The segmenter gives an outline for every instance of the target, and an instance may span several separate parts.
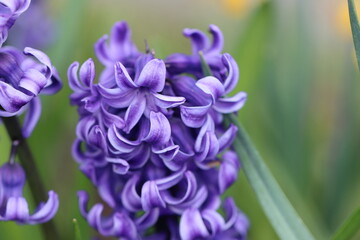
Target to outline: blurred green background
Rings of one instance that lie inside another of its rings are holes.
[[[43,96],[43,114],[29,142],[35,156],[47,189],[54,189],[60,196],[61,205],[55,219],[63,239],[74,239],[72,219],[78,218],[84,240],[96,235],[79,215],[76,194],[77,189],[85,189],[96,193],[88,180],[81,174],[71,156],[71,145],[75,135],[74,131],[78,116],[75,108],[70,106],[68,97],[70,93],[67,83],[66,70],[73,61],[83,62],[90,57],[95,59],[93,45],[103,34],[108,34],[115,21],[126,20],[131,27],[134,40],[140,50],[145,50],[144,39],[155,50],[156,56],[162,58],[173,52],[190,52],[190,42],[181,35],[184,27],[207,30],[209,24],[216,24],[222,29],[225,39],[225,51],[232,54],[240,65],[241,75],[237,90],[248,92],[248,102],[240,112],[240,118],[258,149],[286,194],[313,233],[320,239],[327,239],[345,218],[360,204],[360,110],[358,106],[360,77],[356,66],[347,10],[347,1],[329,0],[276,0],[272,1],[246,0],[184,0],[180,1],[142,0],[53,0],[44,2],[58,29],[53,43],[43,51],[48,54],[59,71],[64,83],[64,89],[55,96]],[[249,238],[257,240],[278,239],[261,209],[243,173],[241,173],[238,182],[226,193],[235,197],[237,203],[248,216],[251,222]],[[19,226],[13,223],[0,223],[0,239],[42,239],[39,226]],[[4,127],[0,125],[0,140],[1,162],[7,161],[10,145]],[[27,188],[25,195],[31,201],[31,196]],[[98,74],[102,66],[97,62]]]

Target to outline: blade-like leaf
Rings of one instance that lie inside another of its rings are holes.
[[[274,229],[280,238],[284,240],[312,240],[314,238],[301,219],[284,194],[276,181],[268,169],[246,132],[238,121],[236,116],[233,113],[226,116],[226,120],[234,124],[238,127],[237,137],[234,142],[233,146],[238,155],[241,160],[245,174],[257,197],[263,209]]]
[[[202,70],[205,77],[206,76],[213,76],[212,72],[209,65],[207,63],[204,57],[204,55],[202,51],[198,51],[200,52],[198,53],[200,57]]]
[[[353,38],[356,54],[358,65],[359,71],[360,69],[360,29],[359,22],[356,10],[356,7],[354,3],[354,0],[348,0],[349,11],[350,21],[352,32]]]
[[[360,229],[360,207],[354,211],[349,218],[345,220],[345,221],[339,228],[335,233],[331,239],[334,240],[348,240],[352,239],[355,235]]]
[[[82,240],[80,228],[78,222],[76,218],[74,218],[73,221],[75,234],[75,238],[73,239],[78,240]]]

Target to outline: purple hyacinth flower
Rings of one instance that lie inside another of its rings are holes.
[[[8,35],[8,31],[13,25],[18,17],[25,11],[26,11],[30,4],[31,0],[0,0],[0,48],[2,45],[6,40]]]
[[[29,137],[35,126],[40,116],[41,110],[41,103],[38,94],[53,94],[60,90],[62,85],[55,68],[51,64],[49,58],[41,51],[31,48],[24,48],[24,54],[12,47],[4,47],[0,49],[0,102],[1,108],[0,113],[0,117],[8,117],[18,115],[27,109],[27,111],[23,126],[23,133],[24,137]]]
[[[58,210],[59,202],[57,194],[53,191],[48,191],[49,198],[46,203],[41,203],[36,209],[34,213],[30,215],[27,201],[23,196],[23,188],[25,184],[25,175],[24,171],[20,165],[15,163],[6,163],[0,167],[0,221],[14,221],[21,224],[37,224],[46,222],[53,218],[57,211]]]
[[[144,113],[148,117],[150,117],[150,112],[155,111],[153,112],[163,111],[165,114],[165,109],[176,107],[184,103],[185,99],[182,97],[164,95],[159,93],[164,90],[165,84],[166,70],[164,62],[158,59],[153,59],[146,62],[141,70],[137,71],[137,75],[134,81],[129,74],[124,65],[119,62],[115,64],[115,75],[116,87],[111,89],[99,84],[100,92],[108,105],[117,108],[127,108],[124,118],[125,124],[123,130],[128,134],[138,122]]]
[[[159,210],[157,209],[150,211],[139,217],[134,217],[126,211],[119,211],[115,212],[108,216],[103,216],[103,212],[104,206],[99,203],[93,206],[89,211],[87,210],[88,198],[89,198],[87,193],[83,191],[78,192],[79,201],[79,205],[81,213],[87,220],[91,226],[98,230],[103,236],[110,236],[117,237],[122,239],[129,240],[139,239],[138,236],[140,236],[138,231],[143,231],[154,224],[158,218],[159,214]]]
[[[187,126],[196,128],[202,126],[205,122],[209,113],[217,123],[222,121],[221,114],[235,112],[242,108],[247,98],[246,92],[240,92],[231,97],[223,97],[233,90],[237,83],[238,79],[238,68],[235,62],[231,56],[226,53],[222,58],[228,69],[228,75],[223,84],[219,79],[212,77],[206,77],[198,80],[196,80],[188,76],[179,76],[174,78],[171,82],[175,93],[186,98],[187,99],[187,103],[181,106],[181,115],[182,119]]]
[[[80,114],[84,114],[87,112],[94,112],[100,109],[100,97],[96,85],[94,85],[95,75],[95,65],[92,59],[88,59],[88,60],[84,62],[81,66],[79,71],[79,63],[75,62],[71,64],[68,70],[68,74],[69,84],[70,88],[75,92],[70,96],[71,103],[80,106],[79,110]],[[78,77],[78,70],[80,75]]]
[[[114,27],[109,44],[103,38],[96,44],[96,52],[106,69],[100,74],[99,82],[95,84],[95,67],[91,59],[82,64],[78,77],[79,64],[75,63],[69,67],[69,83],[74,92],[70,97],[73,104],[78,106],[80,119],[76,131],[77,137],[73,146],[73,154],[82,171],[96,187],[103,204],[97,204],[87,209],[88,196],[84,191],[78,194],[81,213],[91,226],[104,236],[112,236],[124,239],[245,239],[248,227],[248,221],[231,200],[222,201],[221,195],[236,181],[240,165],[239,160],[231,149],[237,129],[233,124],[225,128],[223,122],[223,113],[235,113],[245,104],[246,94],[242,92],[229,97],[225,96],[235,88],[239,77],[239,71],[236,63],[229,54],[221,54],[223,40],[220,32],[215,26],[211,26],[214,39],[213,44],[209,44],[204,34],[194,30],[185,30],[193,41],[194,54],[190,56],[182,55],[185,62],[177,65],[168,64],[154,57],[154,53],[139,53],[131,40],[130,31],[125,23],[117,23]],[[205,60],[209,63],[214,76],[203,76],[198,50],[204,51]],[[104,214],[105,204],[112,210],[109,215]],[[223,201],[224,216],[219,213]]]
[[[221,53],[223,46],[224,42],[222,32],[218,27],[214,25],[210,25],[209,30],[213,38],[212,44],[204,32],[196,29],[184,29],[183,33],[185,37],[189,38],[191,40],[192,48],[192,55],[188,55],[180,53],[176,53],[171,55],[167,57],[165,61],[168,66],[168,71],[172,74],[190,73],[198,77],[202,77],[203,75],[201,65],[201,61],[200,57],[199,52],[202,52],[204,58],[210,67],[214,74],[218,77],[224,67],[221,61]]]
[[[226,216],[226,222],[223,218],[219,213],[213,210],[209,209],[204,210],[200,211],[192,207],[186,210],[181,217],[180,224],[180,231],[181,239],[188,240],[202,239],[215,240],[219,239],[240,240],[246,239],[247,231],[249,224],[247,219],[242,212],[239,211],[236,207],[233,200],[231,198],[227,198],[224,202],[224,209]]]
[[[121,21],[114,24],[111,31],[110,39],[108,35],[105,35],[99,39],[95,45],[95,51],[96,55],[99,60],[105,67],[105,69],[102,73],[100,77],[100,81],[103,85],[108,86],[107,82],[112,79],[114,69],[113,67],[116,62],[121,62],[128,70],[132,75],[135,70],[133,65],[137,59],[141,54],[137,49],[131,38],[131,31],[128,25],[125,21]],[[110,40],[107,42],[108,38]]]

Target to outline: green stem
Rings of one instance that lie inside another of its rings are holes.
[[[47,193],[44,188],[43,181],[41,181],[39,172],[36,166],[36,164],[28,144],[25,138],[23,137],[20,125],[18,119],[15,115],[14,117],[2,118],[2,120],[5,126],[11,141],[19,141],[19,145],[17,147],[17,153],[19,157],[20,162],[25,171],[28,183],[35,203],[39,203],[45,201],[48,197]],[[40,225],[43,233],[44,239],[49,240],[58,240],[59,236],[55,225],[53,221],[48,222]]]

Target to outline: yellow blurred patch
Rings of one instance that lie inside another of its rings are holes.
[[[341,35],[342,35],[348,38],[351,38],[352,34],[351,35],[351,30],[349,14],[347,1],[341,1],[341,2],[338,8],[337,9],[336,19],[337,27]],[[359,10],[360,6],[357,6],[356,11],[358,16],[360,16],[360,12]]]
[[[223,1],[223,5],[226,11],[230,14],[235,17],[240,17],[242,13],[243,13],[248,9],[250,4],[249,0],[221,0]]]

